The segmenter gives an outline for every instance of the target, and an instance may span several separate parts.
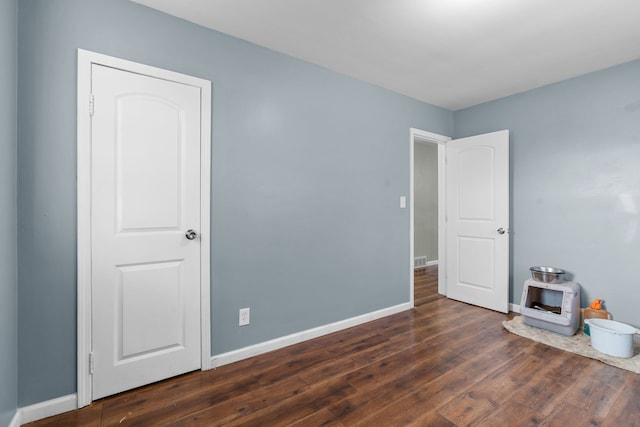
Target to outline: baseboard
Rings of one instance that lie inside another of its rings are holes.
[[[17,425],[25,424],[69,411],[77,409],[77,395],[76,393],[64,396],[35,404],[19,408],[17,415],[19,423]]]
[[[362,324],[407,310],[412,308],[408,302],[369,313],[315,328],[310,329],[229,352],[211,357],[211,368],[218,367],[305,341]],[[18,427],[23,424],[39,420],[73,410],[77,409],[77,393],[19,408],[8,427]]]
[[[517,313],[520,313],[520,305],[511,303],[509,303],[509,311]]]
[[[9,427],[20,427],[22,423],[21,419],[20,412],[19,410],[16,410],[16,412],[14,416],[8,426]]]
[[[305,341],[365,323],[374,320],[394,314],[411,309],[410,302],[398,305],[369,313],[322,326],[310,329],[250,346],[229,352],[216,355],[211,358],[211,368],[214,368],[259,355]]]
[[[428,261],[423,265],[418,266],[414,266],[414,270],[417,270],[425,268],[430,266],[437,265],[438,265],[438,260],[431,260],[433,261]]]

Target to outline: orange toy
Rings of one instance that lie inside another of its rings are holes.
[[[601,310],[602,308],[602,300],[600,299],[596,299],[590,304],[590,308],[596,310]]]

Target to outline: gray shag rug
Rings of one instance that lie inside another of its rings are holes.
[[[568,351],[586,357],[598,360],[610,365],[640,374],[640,343],[634,339],[634,356],[630,358],[621,358],[607,355],[592,348],[589,336],[585,335],[580,329],[574,336],[566,336],[561,334],[530,326],[525,324],[522,316],[517,316],[510,320],[502,322],[503,327],[509,331],[517,335],[563,350]]]

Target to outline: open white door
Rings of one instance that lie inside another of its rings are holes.
[[[497,132],[449,141],[446,145],[446,203],[447,207],[446,236],[446,291],[449,298],[507,313],[509,306],[509,171],[509,130]]]

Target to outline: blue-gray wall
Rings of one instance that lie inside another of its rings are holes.
[[[640,60],[455,112],[455,138],[509,128],[511,137],[511,198],[512,262],[511,301],[519,304],[524,280],[529,277],[529,266],[550,265],[568,270],[573,278],[583,286],[582,306],[594,298],[601,298],[615,319],[640,327]]]
[[[0,237],[0,300],[0,426],[8,425],[16,413],[18,388],[17,381],[17,368],[18,364],[17,351],[17,283],[16,268],[17,264],[16,247],[16,155],[17,133],[17,22],[18,0],[2,0],[0,4],[0,84]]]
[[[124,0],[21,0],[19,18],[19,149],[18,153],[19,223],[19,402],[21,406],[73,393],[76,389],[76,49],[81,48],[210,79],[213,83],[212,148],[212,354],[217,354],[409,301],[409,210],[399,208],[399,196],[408,194],[409,127],[416,127],[447,135],[453,132],[453,113],[443,110],[189,23]],[[251,326],[238,328],[238,308],[251,307]]]
[[[414,258],[426,257],[429,262],[438,260],[438,144],[414,142]]]

